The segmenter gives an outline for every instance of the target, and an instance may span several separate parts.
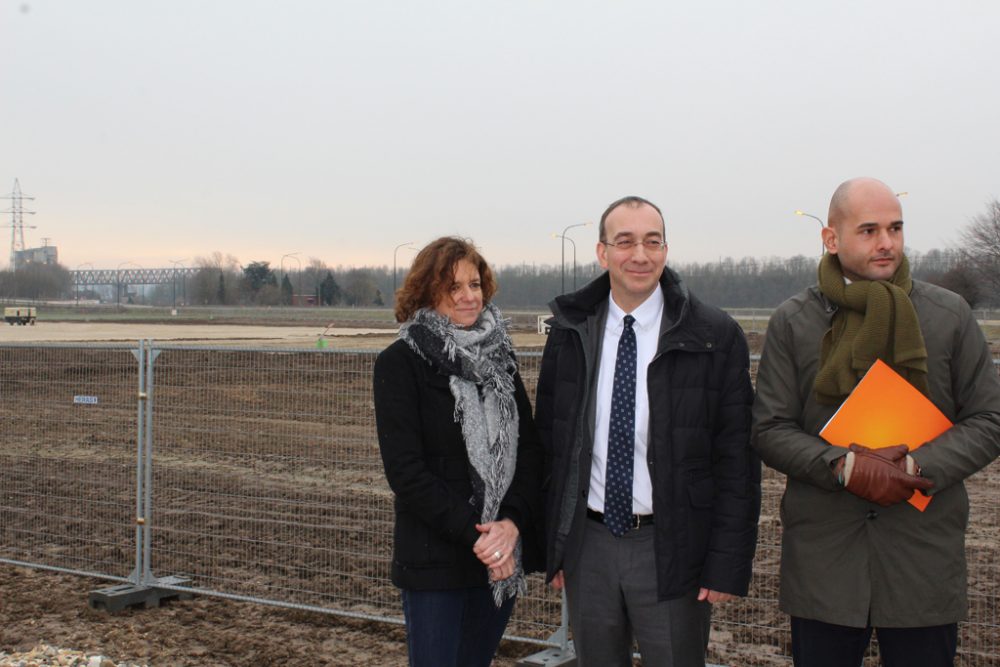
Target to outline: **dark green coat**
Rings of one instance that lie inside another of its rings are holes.
[[[753,444],[766,464],[789,476],[781,506],[782,542],[780,608],[790,615],[848,626],[921,627],[955,622],[966,618],[966,568],[964,542],[970,506],[963,481],[1000,455],[1000,379],[981,331],[966,302],[952,292],[915,280],[911,294],[928,352],[930,398],[955,425],[950,430],[911,453],[926,477],[934,482],[933,499],[923,514],[906,502],[885,508],[868,503],[837,486],[829,464],[846,450],[828,445],[816,435],[837,409],[815,403],[813,388],[822,338],[836,309],[813,287],[783,303],[771,317],[757,379]]]

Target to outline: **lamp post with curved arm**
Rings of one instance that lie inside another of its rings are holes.
[[[819,217],[801,210],[795,210],[795,215],[808,217],[816,220],[819,224],[822,230],[825,226],[824,221]],[[825,246],[822,240],[822,234],[821,236],[821,257],[825,252]]]
[[[173,302],[173,307],[175,310],[177,306],[176,293],[176,288],[177,268],[179,264],[183,269],[184,267],[183,263],[188,258],[184,258],[180,260],[169,260],[174,266],[172,277],[172,290],[173,294],[172,298]],[[182,290],[186,297],[186,289]],[[181,280],[184,280],[183,275]]]
[[[563,229],[562,234],[552,236],[561,238],[561,248],[562,252],[561,261],[561,293],[565,293],[565,240],[572,240],[567,237],[568,230],[578,227],[583,227],[591,225],[591,222],[587,222],[583,223],[578,223],[569,225]],[[574,290],[575,288],[575,276],[576,272],[575,253],[575,242],[574,245]]]
[[[395,304],[395,295],[397,288],[397,254],[398,250],[404,247],[412,247],[413,242],[405,242],[394,247],[393,258],[393,282],[392,303]]]
[[[552,235],[553,238],[558,238],[562,239],[563,244],[567,241],[571,242],[573,254],[573,288],[575,292],[576,286],[576,250],[575,241],[570,237],[554,233]]]

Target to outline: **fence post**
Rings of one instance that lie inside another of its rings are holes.
[[[171,590],[166,586],[181,586],[189,583],[187,579],[174,576],[157,578],[152,575],[151,566],[152,468],[153,364],[160,351],[153,348],[152,339],[141,339],[133,353],[138,363],[138,389],[136,435],[136,559],[135,568],[129,578],[131,583],[91,591],[88,597],[90,607],[116,611],[132,606],[141,605],[147,608],[158,607],[161,600],[170,598],[189,599],[193,594]]]
[[[137,361],[137,374],[138,378],[137,397],[136,442],[136,460],[135,537],[135,559],[134,568],[129,578],[132,583],[137,586],[141,583],[144,559],[143,543],[144,539],[144,515],[143,504],[144,464],[143,448],[144,438],[144,423],[143,416],[145,395],[145,350],[144,341],[140,340],[136,348],[132,352]]]
[[[566,597],[565,588],[563,588],[561,596],[561,620],[559,628],[549,637],[548,641],[558,643],[558,648],[550,648],[523,658],[517,662],[517,667],[575,667],[577,663],[574,646],[568,637],[568,607]]]
[[[145,482],[143,486],[144,498],[144,529],[142,582],[146,585],[154,585],[159,582],[153,577],[151,570],[151,544],[153,503],[152,499],[153,441],[152,427],[153,419],[153,400],[154,380],[153,365],[161,350],[153,348],[152,339],[145,340],[146,348],[146,377],[145,400],[145,414],[144,443],[145,463],[144,472]]]

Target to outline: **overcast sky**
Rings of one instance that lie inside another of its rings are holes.
[[[392,264],[394,246],[453,233],[473,238],[493,264],[560,263],[560,241],[551,237],[569,225],[597,220],[607,203],[627,193],[645,196],[663,207],[672,262],[818,254],[819,223],[793,214],[799,208],[825,219],[830,194],[842,180],[871,175],[908,194],[903,200],[907,245],[918,252],[955,243],[958,230],[1000,193],[1000,3],[991,1],[852,0],[767,2],[473,0],[416,2],[373,0],[62,0],[0,1],[0,193],[9,194],[17,177],[32,211],[26,245],[56,244],[63,265],[112,268],[128,260],[149,268],[218,251],[277,265],[287,252],[337,265]],[[581,264],[592,259],[597,226],[570,230]],[[0,266],[7,265],[10,227],[2,227]],[[401,266],[413,255],[400,250]]]

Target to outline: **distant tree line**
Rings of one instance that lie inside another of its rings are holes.
[[[277,305],[308,304],[331,306],[375,306],[386,305],[386,283],[391,284],[391,275],[387,276],[385,267],[334,268],[315,258],[310,259],[304,267],[291,269],[273,268],[268,261],[252,261],[244,266],[233,256],[215,252],[210,255],[196,258],[197,273],[185,281],[186,302],[193,305]]]
[[[674,267],[692,291],[704,301],[726,307],[775,307],[791,295],[817,282],[818,256],[796,256],[788,259],[772,258],[766,259],[745,258],[738,261],[728,258],[716,262],[701,264],[681,264]],[[945,286],[961,294],[971,304],[979,306],[983,296],[966,284],[961,252],[956,250],[933,250],[927,253],[907,252],[913,278]]]
[[[236,259],[217,252],[196,261],[201,270],[192,281],[188,302],[196,304],[244,304],[277,305],[300,302],[307,296],[320,305],[368,307],[393,305],[394,291],[405,280],[406,268],[400,268],[395,277],[389,266],[363,267],[332,267],[318,259],[311,259],[300,271],[297,267],[280,276],[265,262],[256,261],[242,267]],[[801,289],[816,282],[818,256],[797,256],[789,258],[725,258],[713,263],[670,263],[692,291],[705,301],[727,307],[773,307]],[[907,251],[913,277],[939,284],[960,294],[973,306],[1000,305],[1000,202],[992,200],[986,212],[972,219],[962,233],[961,243],[955,248],[925,252]],[[556,295],[584,285],[603,271],[596,262],[575,266],[523,264],[494,267],[499,288],[495,301],[504,308],[542,308]]]
[[[307,267],[280,275],[266,262],[255,261],[243,267],[236,264],[203,266],[196,276],[187,280],[187,302],[199,305],[286,305],[294,303],[303,304],[305,296],[318,305],[369,307],[392,305],[393,279],[391,267],[332,268],[313,258]],[[740,259],[725,258],[716,262],[671,264],[692,291],[705,301],[727,307],[774,307],[799,290],[816,282],[818,257],[797,256],[792,258]],[[503,308],[541,308],[562,291],[581,287],[602,272],[597,262],[577,267],[575,280],[570,266],[564,274],[560,266],[526,264],[494,267],[499,288],[495,301]],[[913,277],[944,285],[961,294],[974,305],[987,305],[974,280],[970,279],[960,250],[934,250],[927,253],[908,252]],[[399,270],[395,281],[398,288],[405,278],[405,270]]]
[[[16,272],[8,270],[0,271],[0,298],[8,300],[13,299],[43,300],[48,299],[60,299],[71,293],[71,279],[69,271],[64,267],[58,264],[41,264],[29,263],[19,268]]]
[[[394,277],[391,267],[333,267],[314,257],[300,267],[272,267],[267,261],[252,261],[244,266],[233,256],[216,252],[195,259],[196,275],[185,278],[181,285],[159,285],[150,295],[151,302],[167,305],[180,295],[183,302],[193,305],[285,305],[310,303],[327,306],[372,307],[393,305],[393,289],[405,280],[406,269],[399,269]],[[773,307],[801,289],[816,282],[817,256],[797,256],[789,258],[728,258],[706,263],[668,263],[702,300],[725,307]],[[1000,200],[989,201],[985,212],[974,217],[961,232],[961,242],[954,248],[923,253],[907,251],[913,277],[944,286],[962,295],[972,306],[1000,306]],[[578,267],[526,264],[494,267],[499,287],[495,300],[502,308],[543,308],[555,295],[581,287],[603,271],[595,261]],[[31,265],[14,272],[0,270],[0,299],[57,299],[72,296],[69,272],[59,265]]]

